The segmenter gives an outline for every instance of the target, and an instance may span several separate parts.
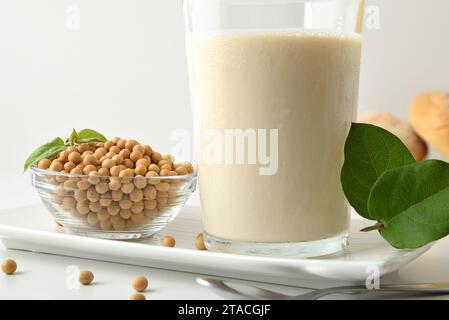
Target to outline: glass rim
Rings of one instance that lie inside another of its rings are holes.
[[[214,6],[218,5],[229,6],[236,6],[232,9],[239,9],[238,6],[259,6],[270,5],[275,6],[302,5],[306,8],[315,4],[322,4],[325,6],[340,5],[342,9],[349,8],[357,10],[355,18],[355,26],[354,30],[350,29],[349,32],[354,33],[361,34],[364,15],[365,0],[182,0],[182,5],[184,12],[184,16],[187,29],[187,33],[196,33],[192,30],[192,26],[188,27],[189,16],[195,11],[195,7],[201,8],[203,5],[207,7],[209,5]],[[321,28],[305,28],[308,30],[318,30]],[[325,29],[333,30],[336,28],[326,28]]]
[[[97,175],[93,176],[101,179],[110,178],[116,178],[130,180],[140,179],[151,180],[188,180],[192,179],[197,178],[198,175],[197,170],[194,169],[194,172],[186,175],[168,176],[157,176],[153,177],[139,176],[131,176],[133,177],[128,176],[124,177],[114,176],[104,176]],[[52,171],[44,169],[41,169],[36,166],[32,166],[30,169],[33,174],[52,176],[56,177],[79,178],[88,178],[93,177],[92,175],[80,174],[75,174],[67,173]]]

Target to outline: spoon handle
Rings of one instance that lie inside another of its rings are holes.
[[[365,293],[390,292],[409,292],[427,294],[449,294],[449,283],[433,283],[411,284],[401,284],[383,285],[378,289],[369,290],[364,286],[345,286],[313,290],[307,293],[294,296],[287,295],[269,290],[256,287],[251,285],[232,283],[232,282],[209,278],[198,278],[197,282],[201,285],[211,289],[220,295],[235,299],[243,298],[248,299],[263,299],[286,300],[315,300],[331,294],[342,293],[348,294]]]
[[[445,283],[430,283],[426,284],[410,284],[388,285],[384,285],[377,289],[368,289],[364,286],[353,286],[339,287],[316,290],[309,293],[304,294],[291,298],[304,299],[310,299],[315,300],[320,298],[331,294],[342,293],[359,293],[363,292],[366,293],[389,292],[410,292],[428,294],[449,294],[449,284]]]

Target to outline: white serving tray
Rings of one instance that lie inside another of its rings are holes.
[[[357,230],[366,226],[371,222],[353,218],[350,246],[343,253],[316,259],[292,259],[261,257],[227,254],[196,250],[194,244],[195,235],[201,231],[200,208],[187,205],[175,221],[153,238],[143,241],[116,241],[95,239],[66,234],[54,224],[53,219],[42,204],[15,209],[0,210],[0,238],[6,248],[107,261],[219,276],[281,284],[301,286],[306,282],[327,279],[356,282],[365,281],[368,272],[378,271],[382,276],[397,270],[426,252],[430,246],[415,250],[397,250],[391,247],[376,233],[362,233]],[[175,248],[166,248],[158,245],[160,238],[165,235],[175,236],[177,244]]]

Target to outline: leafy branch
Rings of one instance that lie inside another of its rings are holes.
[[[445,162],[436,160],[429,160],[417,163],[405,145],[395,136],[386,130],[372,125],[362,124],[353,124],[345,146],[345,162],[342,169],[341,180],[344,192],[349,202],[360,215],[367,219],[377,221],[374,225],[361,231],[378,231],[386,241],[396,248],[403,249],[413,249],[418,248],[449,235],[449,164]]]
[[[67,147],[92,142],[105,142],[107,139],[100,133],[94,130],[90,129],[85,129],[78,132],[74,129],[73,129],[69,137],[64,141],[62,138],[58,137],[36,149],[26,160],[24,166],[24,172],[28,170],[32,165],[37,163],[41,160],[54,156],[66,149]]]

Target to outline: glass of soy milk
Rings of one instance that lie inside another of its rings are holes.
[[[311,257],[336,253],[347,245],[350,220],[349,208],[340,183],[340,174],[344,159],[344,144],[357,108],[362,38],[360,34],[363,8],[362,0],[184,0],[187,51],[194,122],[195,150],[198,167],[205,245],[211,251],[289,257]]]

